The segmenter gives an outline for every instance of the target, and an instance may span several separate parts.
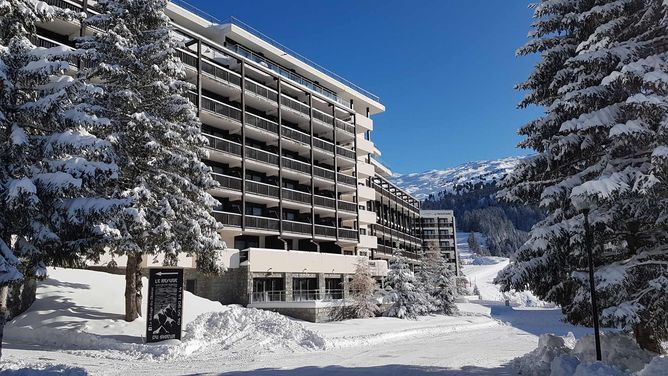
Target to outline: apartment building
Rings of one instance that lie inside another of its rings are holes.
[[[460,268],[457,247],[455,218],[452,210],[421,210],[418,223],[420,236],[422,240],[422,248],[425,250],[432,247],[438,248],[442,256],[448,261],[450,268],[454,271],[456,275],[460,275]]]

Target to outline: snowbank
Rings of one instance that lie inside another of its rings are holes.
[[[73,354],[102,358],[164,360],[187,356],[208,348],[214,348],[222,352],[228,351],[232,353],[243,351],[247,354],[253,354],[277,351],[306,351],[325,348],[327,341],[301,324],[276,313],[234,306],[226,306],[188,293],[184,293],[184,329],[182,341],[169,341],[153,344],[144,344],[145,320],[141,318],[130,323],[124,321],[124,276],[86,270],[66,269],[50,270],[50,277],[38,286],[36,303],[26,312],[7,325],[5,329],[5,339],[9,342],[40,346],[66,351]]]
[[[633,339],[625,334],[615,333],[608,333],[601,336],[602,362],[596,362],[594,336],[586,336],[576,341],[570,332],[568,336],[562,337],[551,334],[544,334],[539,337],[538,347],[529,353],[512,361],[510,365],[523,375],[536,376],[548,375],[553,376],[593,376],[602,375],[617,376],[627,375],[646,376],[665,375],[668,371],[668,362],[665,357],[656,357],[652,359],[653,354],[641,349]]]

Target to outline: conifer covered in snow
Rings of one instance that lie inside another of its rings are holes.
[[[437,243],[433,242],[428,245],[424,255],[420,274],[424,276],[423,281],[424,290],[429,297],[431,306],[430,311],[434,313],[451,314],[457,312],[457,308],[455,304],[455,300],[457,296],[457,288],[455,275],[449,266],[447,261],[441,253]]]
[[[88,17],[84,24],[104,30],[81,40],[80,47],[86,49],[92,68],[87,70],[87,76],[99,81],[105,95],[96,104],[105,109],[112,123],[108,135],[119,157],[119,182],[112,195],[119,199],[128,199],[130,203],[117,218],[114,225],[120,232],[120,240],[112,246],[113,254],[128,256],[126,272],[126,320],[132,321],[141,314],[141,289],[140,266],[143,254],[165,253],[165,259],[173,262],[182,253],[197,255],[197,266],[204,272],[217,272],[219,267],[216,261],[217,249],[222,249],[223,245],[216,231],[218,226],[210,211],[218,202],[206,191],[217,185],[210,175],[210,168],[203,163],[205,139],[200,132],[200,124],[194,107],[184,95],[193,86],[183,81],[184,69],[175,54],[177,41],[164,10],[167,4],[166,0],[102,0],[98,2],[100,14]]]
[[[585,218],[591,223],[595,270],[595,281],[602,323],[632,331],[643,348],[657,352],[661,351],[660,341],[668,338],[668,17],[668,3],[662,0],[632,0],[598,1],[546,0],[535,5],[535,21],[530,41],[517,52],[522,55],[538,53],[542,56],[528,80],[518,87],[530,92],[519,106],[540,105],[546,109],[545,115],[525,125],[519,132],[526,137],[521,146],[534,149],[538,154],[522,163],[506,181],[500,196],[507,200],[539,205],[547,211],[548,216],[531,230],[530,238],[515,256],[514,260],[497,278],[504,289],[529,289],[542,299],[560,304],[571,322],[591,325],[591,309],[585,240]]]
[[[416,319],[418,316],[428,314],[431,306],[430,301],[425,292],[420,289],[420,283],[411,269],[406,259],[401,253],[401,249],[394,249],[392,258],[390,261],[389,270],[384,282],[386,292],[385,299],[392,304],[388,310],[384,313],[385,316],[409,319]]]
[[[380,310],[377,303],[374,299],[374,295],[377,289],[377,284],[371,274],[371,273],[367,259],[361,259],[357,264],[349,286],[352,297],[352,313],[355,318],[364,318],[375,317]]]

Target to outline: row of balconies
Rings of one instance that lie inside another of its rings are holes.
[[[358,234],[357,230],[317,224],[314,225],[310,223],[286,220],[282,220],[283,226],[283,232],[305,235],[310,235],[314,233],[316,237],[324,238],[337,239],[337,233],[339,238],[356,241],[358,238]],[[216,220],[226,226],[233,227],[241,227],[243,219],[246,228],[261,230],[266,231],[279,232],[281,219],[249,215],[242,216],[242,214],[225,212],[214,210],[213,215]]]
[[[390,256],[394,255],[394,251],[393,247],[380,244],[378,244],[376,249],[376,253],[377,252]],[[413,252],[405,250],[400,248],[400,253],[402,256],[416,260],[420,258],[417,252]]]
[[[417,245],[422,245],[422,239],[414,234],[393,229],[387,227],[379,224],[373,224],[372,227],[372,234],[380,239],[387,239],[400,240]]]
[[[400,197],[393,193],[389,191],[374,183],[373,187],[378,194],[385,198],[383,204],[387,204],[389,202],[393,202],[409,210],[414,213],[419,214],[419,206],[410,201],[405,200],[404,198]]]

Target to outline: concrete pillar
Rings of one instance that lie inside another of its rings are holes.
[[[324,300],[326,289],[325,274],[323,273],[318,273],[317,275],[319,294],[319,298]]]
[[[293,278],[292,273],[284,273],[284,283],[285,297],[285,301],[289,302],[293,301]]]
[[[344,274],[342,274],[343,288],[343,299],[348,299],[349,297],[349,276]]]

